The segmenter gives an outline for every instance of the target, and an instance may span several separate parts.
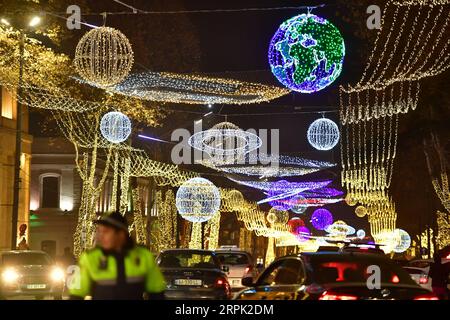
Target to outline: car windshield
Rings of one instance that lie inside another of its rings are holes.
[[[42,253],[12,253],[10,254],[2,254],[2,263],[7,266],[10,265],[51,265],[51,260],[46,254]]]
[[[175,252],[165,252],[161,254],[158,260],[159,266],[163,268],[180,268],[215,269],[220,268],[219,264],[216,257],[212,253],[204,252],[179,252],[173,251]]]
[[[414,285],[415,284],[408,273],[400,267],[384,259],[376,259],[368,256],[362,257],[356,257],[351,255],[337,256],[318,255],[310,257],[310,269],[315,282],[321,284],[326,284],[340,282],[361,282],[366,283],[372,275],[374,280],[379,274],[379,279],[381,283],[402,284]]]
[[[251,264],[249,257],[246,254],[242,253],[216,253],[216,254],[224,265],[247,265]]]

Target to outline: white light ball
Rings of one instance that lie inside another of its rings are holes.
[[[176,196],[176,206],[180,215],[186,220],[193,222],[204,222],[209,220],[219,211],[221,202],[220,191],[213,183],[206,179],[197,177],[198,178],[193,178],[185,182],[178,190]]]
[[[356,236],[360,239],[364,239],[366,235],[365,231],[361,229],[357,231]]]
[[[123,142],[127,140],[131,133],[131,122],[129,118],[125,115],[120,112],[109,112],[102,117],[100,125],[100,129],[103,137],[110,142],[115,143],[119,143]]]
[[[321,151],[325,151],[333,149],[337,145],[340,136],[339,129],[335,122],[329,119],[325,118],[321,118],[314,121],[309,127],[307,133],[307,138],[310,145],[316,149]]]
[[[411,243],[411,238],[409,234],[405,231],[402,229],[395,229],[393,232],[396,243],[395,248],[394,246],[393,251],[397,253],[401,253],[405,251],[410,247]]]

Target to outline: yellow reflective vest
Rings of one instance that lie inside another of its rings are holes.
[[[96,248],[87,251],[82,254],[79,261],[79,274],[78,281],[72,281],[69,287],[70,295],[76,298],[84,298],[89,296],[96,300],[134,300],[143,299],[145,294],[152,295],[162,294],[166,287],[164,278],[153,256],[147,248],[139,246],[134,246],[121,254],[113,252],[106,252],[100,248]]]

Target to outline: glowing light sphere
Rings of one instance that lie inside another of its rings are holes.
[[[285,224],[288,222],[289,218],[289,214],[287,211],[279,210],[272,208],[269,211],[269,212],[268,216],[272,214],[275,216],[275,223]]]
[[[324,230],[333,223],[333,217],[331,213],[331,212],[326,209],[321,208],[314,211],[311,217],[311,222],[314,227],[318,230]]]
[[[311,14],[301,14],[290,19],[282,23],[274,35],[270,43],[268,56],[270,65],[272,72],[275,76],[283,85],[292,90],[304,93],[313,93],[321,90],[333,83],[339,76],[342,72],[345,53],[345,45],[344,40],[339,30],[331,23],[327,20],[318,16]]]
[[[297,195],[295,198],[294,202],[293,200],[294,205],[292,206],[291,211],[297,214],[302,214],[307,210],[308,206],[306,199],[302,196],[301,195]]]
[[[304,227],[305,225],[304,221],[301,218],[295,217],[289,220],[287,224],[289,228],[290,233],[291,233],[296,236],[298,235],[298,230],[300,227]]]
[[[311,235],[310,231],[307,227],[303,226],[299,226],[301,227],[298,227],[296,231],[297,231],[296,237],[299,242],[305,242],[309,240]]]
[[[84,35],[79,42],[76,48],[74,63],[75,68],[81,77],[88,82],[93,83],[101,87],[109,87],[117,84],[124,80],[128,75],[134,63],[134,56],[130,42],[123,33],[115,29],[107,27],[99,27],[91,30]]]
[[[270,224],[274,224],[276,222],[277,218],[277,217],[274,212],[269,212],[266,217],[266,219]]]
[[[396,244],[393,249],[394,252],[399,253],[405,252],[410,246],[411,244],[411,238],[410,236],[405,230],[401,229],[395,229],[393,232]]]
[[[219,189],[211,182],[207,179],[196,177],[187,181],[181,185],[176,194],[176,206],[181,216],[186,220],[193,222],[204,222],[209,220],[219,211],[221,202],[220,193]]]
[[[357,231],[356,236],[360,239],[361,239],[365,238],[366,234],[364,230],[361,229]]]
[[[318,150],[323,151],[327,151],[333,149],[337,145],[340,136],[339,129],[335,122],[329,119],[325,118],[321,118],[314,121],[309,127],[307,133],[307,139],[311,146]]]
[[[347,205],[351,206],[355,206],[357,203],[357,202],[351,194],[347,194],[345,198],[345,203],[346,201]]]
[[[131,133],[131,121],[127,116],[120,112],[109,112],[104,115],[101,120],[100,125],[100,130],[103,137],[107,140],[113,143],[119,143],[123,142],[127,140]]]
[[[363,206],[359,206],[355,209],[355,213],[358,217],[362,218],[367,215],[367,209]]]
[[[233,189],[228,193],[226,201],[233,210],[237,211],[242,208],[243,202],[244,204],[244,199],[243,195],[240,191]]]

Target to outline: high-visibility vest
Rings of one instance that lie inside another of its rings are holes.
[[[79,281],[71,286],[70,293],[73,296],[83,298],[90,296],[93,299],[101,299],[112,300],[116,299],[125,300],[130,299],[134,300],[143,298],[144,293],[155,294],[164,292],[166,287],[164,278],[153,256],[147,248],[139,246],[134,246],[123,254],[109,253],[104,252],[101,248],[96,248],[87,251],[82,254],[79,261],[80,273]]]

